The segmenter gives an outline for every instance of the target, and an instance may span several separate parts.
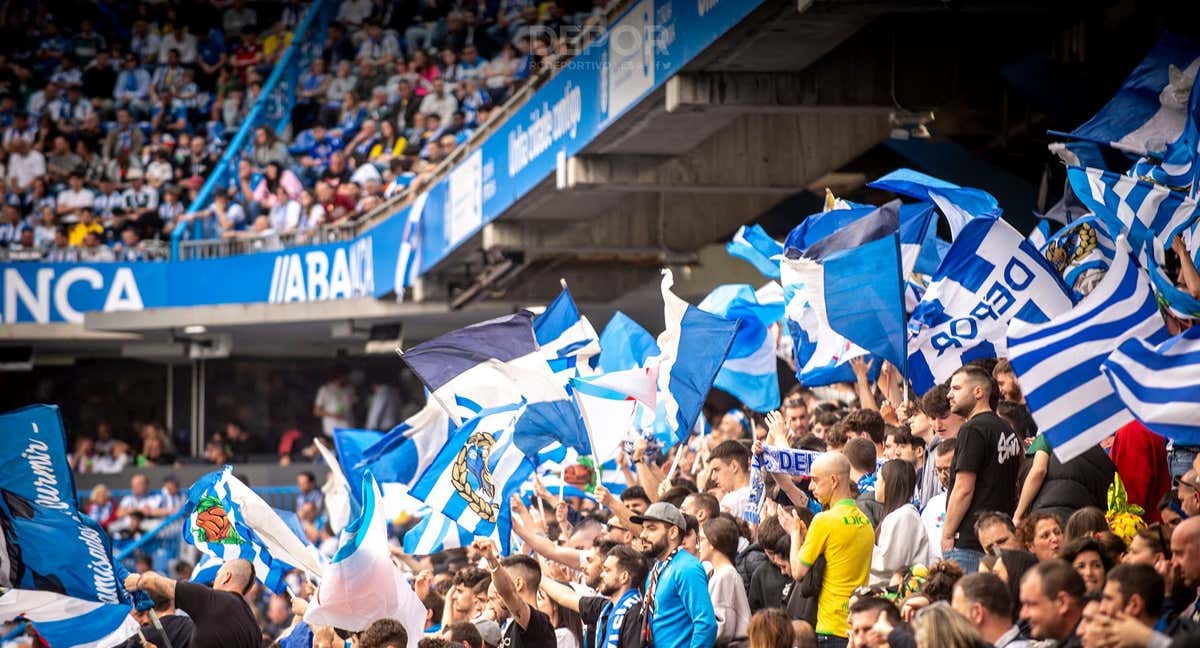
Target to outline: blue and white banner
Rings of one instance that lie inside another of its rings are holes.
[[[1164,252],[1174,237],[1194,225],[1200,215],[1200,204],[1184,195],[1139,179],[1099,169],[1074,167],[1067,170],[1068,176],[1078,198],[1104,222],[1111,236],[1116,236],[1124,232],[1134,253],[1140,258],[1144,256],[1160,265],[1164,263]]]
[[[425,626],[426,609],[391,559],[388,540],[388,523],[383,511],[382,492],[371,474],[367,473],[361,486],[363,504],[358,515],[340,534],[337,550],[325,569],[317,590],[304,616],[304,620],[311,625],[329,626],[356,632],[364,630],[376,620],[387,618],[399,620],[406,628],[421,628]],[[412,632],[406,648],[416,648],[421,637],[419,632]]]
[[[405,532],[402,542],[405,553],[414,556],[425,556],[449,549],[468,547],[475,538],[474,534],[458,525],[454,521],[431,509],[417,524]]]
[[[1053,133],[1091,142],[1109,145],[1116,149],[1138,155],[1161,154],[1169,143],[1178,138],[1184,126],[1189,97],[1200,66],[1200,48],[1190,40],[1165,32],[1150,52],[1130,74],[1114,97],[1087,122],[1069,133]]]
[[[448,415],[441,406],[430,400],[423,408],[387,433],[357,430],[336,430],[334,436],[335,449],[349,485],[360,483],[366,470],[370,470],[381,483],[396,483],[411,485],[425,470],[449,437],[452,424]],[[352,488],[351,493],[357,502],[360,494]]]
[[[949,378],[954,371],[972,359],[1001,357],[1005,355],[1007,327],[1012,319],[1039,324],[1072,308],[1072,300],[1056,271],[1022,235],[1001,219],[980,218],[969,221],[953,244],[909,321],[909,353],[907,375],[917,393],[921,394]]]
[[[781,320],[784,314],[783,301],[760,303],[754,288],[745,284],[718,286],[697,305],[701,310],[739,322],[738,329],[725,361],[713,384],[739,399],[745,406],[755,411],[764,412],[779,408],[780,396],[776,359],[776,337],[771,325]]]
[[[183,538],[203,553],[224,560],[245,559],[253,564],[257,579],[273,592],[282,594],[286,589],[285,574],[293,568],[301,569],[319,578],[322,571],[317,552],[296,534],[264,500],[234,476],[229,465],[223,469],[207,474],[190,487],[188,497],[191,510],[183,525]]]
[[[1177,336],[1158,344],[1148,340],[1128,339],[1104,361],[1102,369],[1121,401],[1135,417],[1149,429],[1173,440],[1179,445],[1200,445],[1200,419],[1196,414],[1200,405],[1200,327],[1193,326]]]
[[[588,428],[593,451],[592,454],[601,464],[615,458],[622,442],[626,440],[634,428],[634,416],[639,402],[652,411],[657,407],[658,366],[653,364],[649,367],[624,370],[571,380],[573,396]]]
[[[660,351],[654,337],[646,329],[619,310],[616,310],[599,337],[601,350],[597,369],[602,373],[606,373],[646,366],[648,358],[659,355]]]
[[[67,460],[66,437],[57,406],[34,405],[0,415],[0,591],[0,623],[21,617],[33,623],[34,628],[54,646],[111,646],[136,632],[137,623],[130,624],[131,599],[122,585],[119,568],[113,563],[111,541],[98,524],[77,510],[72,472]]]
[[[1124,239],[1116,241],[1117,254],[1112,266],[1097,287],[1070,311],[1037,325],[1014,320],[1008,327],[1008,356],[1034,418],[1059,460],[1065,462],[1095,446],[1132,418],[1100,371],[1101,363],[1126,339],[1165,341],[1167,333],[1146,273],[1139,267]]]
[[[555,374],[564,382],[573,377],[592,373],[591,363],[601,350],[599,337],[588,319],[581,314],[569,290],[565,286],[558,296],[540,313],[533,319],[533,330],[542,354]]]

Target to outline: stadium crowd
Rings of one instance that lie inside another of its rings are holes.
[[[261,126],[205,209],[184,214],[262,91],[264,82],[288,46],[309,3],[208,0],[199,2],[8,3],[2,13],[0,59],[0,127],[2,131],[4,195],[0,213],[0,260],[129,261],[164,258],[172,232],[182,226],[184,238],[245,239],[250,249],[275,249],[285,233],[304,241],[320,228],[347,222],[412,185],[428,179],[435,166],[466,139],[517,86],[564,55],[569,34],[603,19],[610,3],[600,0],[474,2],[343,0],[326,39],[299,76],[291,122],[282,135]]]
[[[857,384],[792,390],[779,411],[762,416],[738,409],[713,418],[713,429],[665,453],[641,440],[619,453],[617,474],[602,477],[625,487],[561,490],[537,484],[531,499],[511,498],[513,552],[503,559],[490,539],[426,556],[408,556],[394,543],[396,567],[408,573],[427,614],[422,629],[384,618],[361,633],[305,625],[313,645],[404,646],[416,634],[420,648],[522,646],[569,648],[611,646],[787,648],[793,646],[904,647],[1189,646],[1200,640],[1200,483],[1195,448],[1174,447],[1136,423],[1124,426],[1102,447],[1061,463],[1037,433],[1007,361],[974,361],[925,395],[905,400],[889,371],[870,383],[867,363],[856,363]],[[149,572],[129,577],[134,588],[145,578],[162,615],[186,618],[193,646],[289,645],[313,592],[299,571],[288,575],[294,595],[266,593],[236,561],[226,563],[205,597],[226,597],[224,618],[245,621],[216,624],[191,583],[178,583],[174,600],[162,593],[170,580]],[[330,556],[337,547],[311,474],[297,503],[310,540]],[[758,459],[773,448],[798,448],[820,453],[806,477],[764,471]],[[1146,524],[1130,524],[1131,507],[1115,502],[1107,491],[1120,475],[1130,504],[1142,507]],[[595,477],[581,464],[566,472],[569,484],[583,486]],[[397,541],[415,520],[395,520],[392,537]]]

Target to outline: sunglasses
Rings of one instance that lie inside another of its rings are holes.
[[[1185,486],[1190,489],[1196,491],[1200,491],[1200,483],[1194,482],[1190,482],[1182,476],[1176,476],[1173,480],[1173,487],[1177,488],[1181,485]]]

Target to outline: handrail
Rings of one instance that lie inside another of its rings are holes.
[[[177,511],[168,516],[152,530],[144,534],[133,543],[128,546],[115,556],[116,561],[119,562],[134,555],[134,553],[147,543],[158,539],[157,537],[166,527],[179,521],[190,509],[186,505],[181,507]]]

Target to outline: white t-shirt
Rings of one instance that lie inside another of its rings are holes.
[[[86,207],[94,207],[95,201],[95,197],[92,191],[86,188],[81,188],[78,192],[71,189],[66,189],[60,192],[57,197],[57,204],[61,207],[68,207],[76,209]]]
[[[750,506],[751,488],[747,486],[727,493],[721,500],[720,505],[722,510],[730,513],[738,519],[742,519],[743,514]]]
[[[323,431],[326,437],[332,438],[334,428],[348,428],[353,427],[352,416],[352,408],[355,402],[355,395],[353,389],[349,385],[342,387],[329,382],[319,388],[315,401],[316,406],[327,412],[335,412],[339,415],[322,417]]]
[[[921,514],[921,520],[929,540],[929,565],[942,558],[941,543],[943,526],[946,514],[947,493],[944,491],[930,498]]]

